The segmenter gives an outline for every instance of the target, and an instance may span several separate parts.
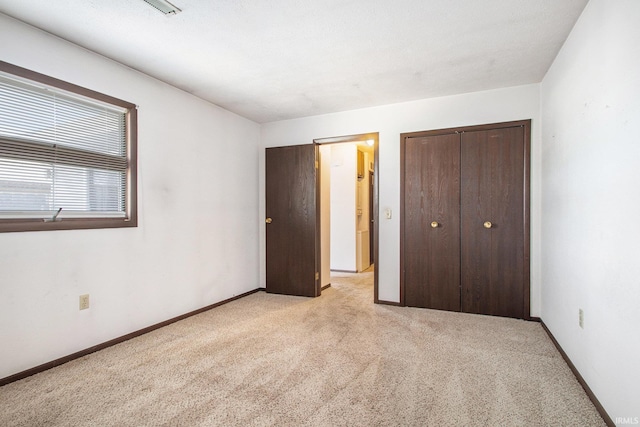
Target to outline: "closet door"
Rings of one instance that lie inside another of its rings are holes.
[[[403,228],[402,261],[405,305],[426,308],[460,311],[460,146],[459,134],[452,134],[421,137],[408,137],[404,139],[403,162],[404,166],[403,187]]]
[[[525,243],[524,168],[525,149],[523,126],[464,132],[461,137],[461,271],[462,311],[467,312],[519,318],[524,318]]]

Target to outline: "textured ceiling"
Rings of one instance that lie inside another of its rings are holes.
[[[209,0],[172,0],[183,12],[169,18],[140,0],[0,0],[0,12],[23,21],[192,93],[236,113],[260,123],[453,94],[540,82],[588,0]]]

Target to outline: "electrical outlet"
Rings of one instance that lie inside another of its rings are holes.
[[[579,326],[584,329],[584,313],[582,309],[580,307],[579,312]]]
[[[90,305],[89,294],[83,294],[85,295],[80,295],[79,300],[79,309],[82,310],[88,309]]]

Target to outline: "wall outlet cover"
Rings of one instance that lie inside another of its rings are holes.
[[[584,329],[584,313],[582,309],[579,309],[579,326]]]
[[[83,294],[85,295],[80,295],[79,300],[79,309],[82,310],[88,309],[90,304],[89,295],[90,294]]]

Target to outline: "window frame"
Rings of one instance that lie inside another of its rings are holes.
[[[127,167],[125,193],[125,217],[117,217],[57,218],[54,222],[41,218],[0,218],[0,233],[7,232],[88,229],[94,229],[128,227],[137,227],[138,223],[137,206],[137,108],[135,104],[86,88],[30,70],[2,61],[0,61],[0,71],[78,95],[126,109],[125,115],[126,149]]]

